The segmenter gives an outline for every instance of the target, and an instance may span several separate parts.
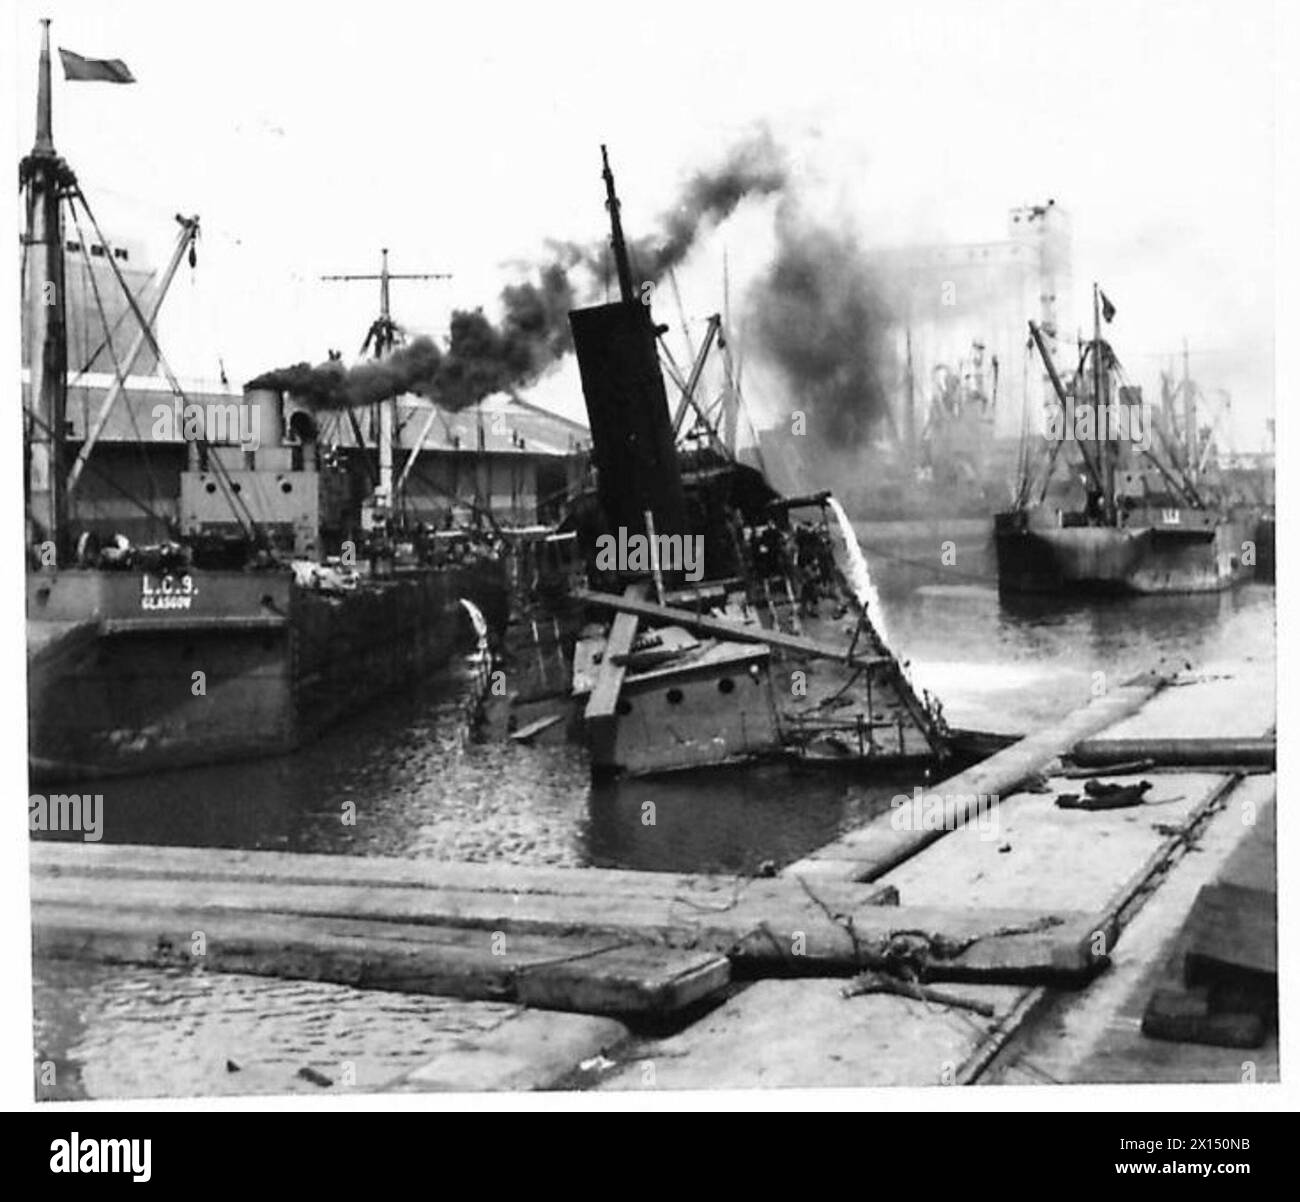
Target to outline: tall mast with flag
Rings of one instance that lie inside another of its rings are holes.
[[[40,548],[39,561],[43,567],[55,566],[64,547],[66,502],[62,458],[66,408],[66,330],[61,215],[61,201],[64,190],[76,183],[70,170],[57,154],[53,144],[49,20],[43,19],[39,66],[35,141],[31,153],[20,162],[20,179],[26,194],[26,226],[23,248],[29,386],[26,414],[27,424],[25,485],[29,526],[28,545]]]
[[[23,270],[29,386],[26,403],[25,482],[28,523],[28,545],[35,548],[41,567],[56,567],[67,551],[67,489],[64,456],[67,385],[67,347],[62,215],[62,201],[78,192],[74,172],[55,150],[52,131],[52,82],[49,19],[42,19],[35,138],[32,150],[20,163],[20,181],[25,193],[26,227],[23,242]],[[121,83],[135,82],[122,61],[91,59],[59,49],[67,80],[94,80]]]

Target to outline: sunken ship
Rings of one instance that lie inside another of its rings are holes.
[[[720,316],[713,316],[690,373],[670,372],[676,394],[671,406],[660,355],[663,333],[632,273],[612,171],[601,149],[618,299],[570,312],[570,323],[591,433],[592,477],[552,536],[539,545],[532,631],[550,628],[567,653],[571,732],[589,747],[594,773],[644,775],[786,757],[810,765],[842,765],[864,773],[932,763],[947,755],[947,731],[938,702],[912,685],[904,666],[888,647],[868,568],[842,509],[826,490],[786,497],[756,468],[738,457],[735,439],[738,388],[728,387],[713,406],[706,403],[698,386],[706,358],[726,346]]]

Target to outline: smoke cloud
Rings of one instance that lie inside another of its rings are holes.
[[[698,172],[688,180],[678,204],[661,218],[659,234],[632,241],[629,251],[633,267],[646,278],[656,282],[684,261],[704,229],[715,227],[731,215],[743,200],[782,193],[790,184],[790,173],[786,157],[765,127],[730,149],[722,162],[712,169]]]
[[[658,281],[686,261],[702,237],[725,221],[748,199],[776,196],[774,256],[744,292],[744,324],[751,352],[775,369],[784,387],[784,409],[806,411],[811,442],[830,451],[862,446],[878,434],[891,411],[891,394],[899,377],[888,281],[879,257],[865,255],[848,223],[814,218],[798,193],[785,155],[765,128],[735,145],[719,163],[688,178],[675,205],[661,216],[653,233],[629,242],[635,285]],[[499,321],[476,309],[453,312],[443,347],[421,336],[382,359],[346,366],[335,360],[316,365],[302,363],[263,374],[248,385],[292,391],[322,408],[361,406],[407,392],[425,395],[456,411],[497,392],[527,387],[572,349],[568,315],[572,308],[602,300],[612,274],[607,238],[587,243],[550,241],[543,263],[521,269],[521,278],[502,289]]]
[[[404,392],[425,392],[437,377],[444,355],[428,337],[419,337],[382,359],[363,361],[349,368],[336,359],[315,365],[301,363],[267,372],[248,382],[244,387],[282,390],[291,392],[321,408],[338,408],[371,404]]]
[[[505,287],[500,296],[501,321],[495,322],[480,309],[454,311],[443,350],[428,338],[419,338],[384,359],[346,368],[336,360],[314,365],[303,363],[267,372],[247,385],[294,392],[320,407],[335,408],[368,404],[408,391],[431,397],[453,410],[467,407],[498,391],[525,388],[573,348],[567,315],[572,308],[597,301],[611,272],[608,240],[603,238],[587,244],[553,241],[547,244],[548,260],[527,273],[529,277]],[[686,258],[704,231],[726,219],[746,197],[779,193],[789,183],[785,158],[768,131],[761,129],[732,148],[715,168],[697,172],[686,182],[679,201],[659,219],[657,232],[629,242],[629,255],[639,282],[657,282]]]
[[[888,298],[888,287],[850,229],[816,222],[808,217],[796,197],[787,196],[776,213],[776,252],[769,266],[752,284],[747,295],[747,329],[757,338],[756,352],[779,371],[789,391],[787,407],[808,413],[808,435],[826,446],[840,448],[859,445],[873,437],[891,413],[891,394],[900,369],[891,328],[895,321]]]

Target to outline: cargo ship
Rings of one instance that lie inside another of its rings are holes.
[[[67,332],[64,305],[64,206],[93,226],[102,249],[109,247],[71,168],[56,152],[52,138],[49,21],[42,23],[35,144],[19,169],[28,207],[23,249],[27,384],[24,409],[26,507],[29,766],[33,780],[63,780],[145,772],[289,751],[367,703],[447,663],[466,631],[476,640],[504,627],[508,606],[506,566],[493,539],[471,531],[404,531],[395,519],[390,457],[379,447],[380,481],[359,506],[356,467],[322,449],[310,411],[275,389],[249,389],[220,415],[224,435],[167,370],[178,414],[195,421],[180,482],[179,516],[162,542],[142,547],[80,518],[69,488],[70,468],[98,472],[91,435],[73,460],[67,425]],[[107,253],[142,343],[165,365],[151,322]],[[105,401],[105,412],[124,388],[127,368],[113,356],[118,380]]]
[[[1006,592],[1155,594],[1212,592],[1226,589],[1251,576],[1254,569],[1254,519],[1246,507],[1234,506],[1196,472],[1196,455],[1180,453],[1164,411],[1144,405],[1140,388],[1127,383],[1118,356],[1101,335],[1101,310],[1113,318],[1113,308],[1094,284],[1094,337],[1081,348],[1077,369],[1068,383],[1062,381],[1038,324],[1029,322],[1030,336],[1042,358],[1059,407],[1049,414],[1045,449],[1038,462],[1026,451],[1012,508],[994,515],[999,589]],[[1066,463],[1074,478],[1053,480],[1055,469]]]
[[[572,734],[587,745],[595,775],[647,775],[787,758],[808,766],[835,765],[863,774],[934,765],[948,753],[947,730],[938,701],[913,685],[903,664],[889,648],[867,565],[842,508],[828,490],[783,496],[759,468],[740,459],[735,443],[735,408],[742,402],[733,380],[715,404],[707,404],[698,387],[705,361],[725,343],[720,315],[713,315],[691,371],[674,381],[679,394],[670,410],[658,344],[661,332],[633,279],[612,171],[605,156],[603,175],[619,294],[614,302],[573,310],[569,317],[592,439],[593,482],[576,496],[557,530],[538,544],[531,633],[555,631],[550,640],[518,649],[520,666],[564,656]]]

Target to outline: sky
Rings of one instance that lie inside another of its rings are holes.
[[[13,10],[17,94],[15,158],[31,145],[39,15],[52,16],[54,45],[129,63],[136,86],[55,82],[55,138],[108,230],[148,244],[155,262],[166,260],[177,211],[202,215],[199,269],[179,275],[164,315],[165,350],[182,374],[215,377],[219,359],[234,381],[338,347],[353,356],[378,303],[375,284],[322,283],[320,274],[377,271],[380,246],[390,247],[393,271],[450,271],[451,281],[394,284],[394,314],[413,329],[441,333],[452,307],[493,307],[500,288],[553,237],[589,240],[605,231],[598,145],[610,144],[629,232],[648,231],[691,169],[708,163],[759,122],[772,127],[810,190],[869,243],[1000,238],[1011,206],[1054,198],[1072,215],[1077,312],[1087,312],[1086,290],[1096,278],[1122,311],[1116,338],[1131,374],[1148,383],[1187,338],[1195,375],[1234,394],[1233,436],[1242,450],[1259,444],[1273,403],[1275,18],[1267,0],[1088,0],[824,4],[708,3],[492,5],[225,3],[199,6],[136,0],[20,0]],[[725,233],[738,274],[757,268],[768,243],[751,214]],[[708,269],[683,278],[691,316],[719,308],[715,253]],[[582,413],[571,375],[543,386],[538,394],[574,417]]]

